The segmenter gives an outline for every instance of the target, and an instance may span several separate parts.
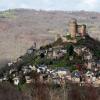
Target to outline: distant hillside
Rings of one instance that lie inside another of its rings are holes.
[[[94,12],[88,12],[82,11],[76,12],[58,11],[39,11],[33,10],[19,9],[15,10],[17,9],[13,10],[12,10],[1,12],[0,13],[0,61],[4,63],[4,61],[12,60],[17,58],[21,55],[25,53],[27,49],[28,48],[32,45],[34,41],[37,42],[38,47],[41,45],[43,45],[51,42],[54,41],[56,34],[65,34],[67,31],[67,27],[68,21],[72,18],[76,18],[80,24],[82,23],[87,25],[88,29],[87,29],[90,36],[96,39],[100,40],[100,32],[99,34],[100,28],[100,13]]]

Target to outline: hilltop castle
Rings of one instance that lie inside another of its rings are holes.
[[[69,21],[68,27],[68,31],[72,38],[74,38],[79,35],[80,36],[84,37],[86,34],[86,25],[85,24],[79,25],[77,24],[77,20],[75,19],[73,19]]]
[[[68,24],[68,30],[67,35],[63,36],[64,35],[57,34],[56,39],[55,37],[55,41],[60,38],[60,40],[61,38],[63,42],[69,42],[76,43],[77,41],[77,39],[76,39],[78,36],[82,38],[85,38],[86,34],[86,25],[85,24],[79,25],[77,24],[77,20],[75,19],[71,19]]]

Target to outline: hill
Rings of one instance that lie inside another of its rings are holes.
[[[57,11],[41,11],[22,9],[13,9],[15,10],[11,10],[0,12],[0,59],[1,63],[4,62],[3,64],[6,62],[4,61],[8,62],[9,60],[13,60],[24,54],[28,48],[32,45],[34,41],[37,42],[37,46],[43,45],[51,42],[54,41],[55,36],[58,34],[65,34],[67,31],[67,27],[68,21],[72,18],[76,18],[80,24],[83,23],[87,25],[89,35],[94,38],[100,40],[100,32],[99,34],[100,28],[100,13],[94,12],[89,12],[81,11],[77,12]],[[2,65],[2,64],[0,65],[1,67]]]

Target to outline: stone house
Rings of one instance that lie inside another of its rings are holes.
[[[52,59],[53,57],[53,48],[49,48],[49,50],[47,52],[47,57],[48,59]]]
[[[32,83],[33,80],[32,80],[30,76],[25,76],[25,79],[27,84]]]
[[[29,69],[30,67],[31,71],[36,71],[36,66],[32,65],[34,66],[30,65],[29,64]]]
[[[99,69],[100,67],[100,61],[96,61],[96,65]]]
[[[15,77],[14,79],[13,77],[13,81],[14,85],[19,85],[20,81],[20,78],[19,77]]]
[[[95,62],[93,60],[89,60],[87,63],[87,69],[93,69],[95,65]]]
[[[32,70],[28,67],[30,66],[23,66],[21,70],[22,70],[23,74],[26,74],[31,72]]]
[[[82,51],[80,47],[75,47],[74,50],[75,53],[80,56],[82,53]]]
[[[93,56],[91,52],[84,52],[84,60],[90,60],[94,57]]]

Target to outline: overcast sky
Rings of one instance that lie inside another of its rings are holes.
[[[0,10],[12,9],[17,8],[25,8],[34,9],[41,10],[39,9],[46,10],[65,10],[69,11],[76,10],[74,11],[79,10],[94,11],[96,11],[100,12],[100,6],[99,8],[100,4],[100,0],[0,0]]]

